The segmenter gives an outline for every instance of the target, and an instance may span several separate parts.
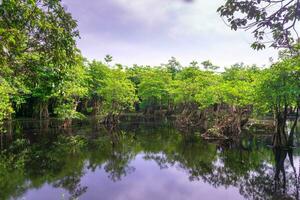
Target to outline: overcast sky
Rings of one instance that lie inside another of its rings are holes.
[[[234,63],[241,62],[248,64],[269,65],[269,57],[277,58],[276,51],[269,49],[257,52],[249,47],[253,40],[249,32],[241,31],[232,31],[225,24],[219,16],[216,10],[223,0],[195,0],[192,2],[181,0],[67,0],[63,0],[63,4],[78,22],[81,39],[78,40],[78,45],[84,56],[90,59],[102,60],[106,54],[111,54],[115,62],[130,65],[135,64],[148,65],[158,65],[162,63],[166,63],[171,56],[176,57],[184,66],[194,60],[201,62],[205,60],[210,60],[215,64],[222,66],[229,66]]]

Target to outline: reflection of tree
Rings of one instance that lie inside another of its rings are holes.
[[[220,186],[234,186],[239,188],[240,194],[244,196],[247,199],[274,199],[297,198],[295,182],[296,181],[294,171],[287,171],[284,167],[284,161],[287,156],[287,152],[275,150],[274,152],[275,162],[275,168],[272,167],[271,163],[265,161],[268,154],[269,150],[260,150],[248,152],[249,151],[241,151],[238,149],[233,150],[226,150],[219,156],[222,160],[222,164],[218,165],[214,171],[214,174],[209,175],[207,179],[210,184]],[[282,175],[282,181],[279,181],[279,171]]]
[[[20,139],[11,144],[10,150],[10,158],[16,159],[12,161],[6,158],[0,165],[5,165],[5,175],[3,183],[10,184],[8,189],[0,185],[0,199],[8,199],[9,196],[20,197],[28,190],[32,188],[38,188],[46,183],[53,184],[54,187],[60,187],[68,190],[73,197],[77,197],[84,193],[87,188],[80,185],[80,178],[84,175],[83,171],[84,167],[84,157],[80,154],[74,156],[71,150],[69,149],[75,147],[68,145],[69,140],[64,137],[56,137],[54,134],[49,137],[45,135],[38,135],[36,139],[39,143],[33,143],[29,145],[25,140]],[[12,170],[9,170],[11,165]],[[14,177],[11,180],[10,177]],[[16,176],[16,172],[18,172]],[[15,180],[17,181],[10,181]]]
[[[299,197],[299,181],[297,177],[297,174],[293,159],[293,149],[290,149],[274,148],[275,164],[275,173],[274,177],[275,183],[275,190],[276,194],[282,195],[282,196],[286,194],[290,188],[294,186],[294,193],[291,195],[294,196],[297,200]],[[289,162],[291,167],[292,167],[292,172],[286,174],[285,161],[287,157],[289,158]],[[282,175],[282,179],[281,181],[280,174]],[[286,185],[289,184],[290,182],[290,185]]]
[[[60,145],[55,145],[46,152],[42,152],[38,155],[38,159],[33,159],[29,161],[27,165],[31,169],[26,169],[27,174],[30,178],[31,182],[31,187],[38,187],[42,185],[47,182],[53,185],[53,187],[62,188],[68,191],[70,195],[70,199],[75,199],[87,191],[87,187],[81,185],[81,177],[84,176],[85,155],[81,153],[74,153],[72,149],[77,147],[71,146],[66,146],[59,144]],[[41,148],[36,147],[33,151],[34,152]]]
[[[239,188],[239,192],[246,199],[287,199],[298,198],[299,182],[294,164],[292,150],[276,149],[272,150],[258,144],[254,137],[232,143],[224,142],[207,143],[203,141],[198,137],[193,136],[187,137],[168,126],[158,126],[154,123],[154,126],[143,125],[135,126],[134,133],[128,129],[126,133],[120,130],[116,132],[101,132],[101,134],[88,134],[84,141],[86,145],[83,149],[76,147],[77,143],[70,144],[69,137],[64,136],[56,137],[52,134],[32,137],[30,146],[22,143],[14,144],[10,151],[17,155],[14,164],[19,162],[24,164],[16,170],[9,171],[10,162],[0,159],[0,176],[2,171],[5,175],[0,177],[0,199],[7,199],[11,197],[19,197],[31,188],[39,188],[45,183],[51,184],[55,187],[63,188],[69,192],[72,198],[79,197],[89,189],[81,184],[81,179],[85,174],[86,168],[92,171],[102,168],[112,181],[119,181],[136,169],[130,165],[137,155],[143,153],[144,159],[155,161],[161,169],[176,167],[185,172],[190,181],[202,181],[215,187],[226,187],[233,186]],[[76,139],[71,141],[78,141],[80,145],[82,141]],[[17,180],[11,177],[18,177]]]
[[[121,178],[126,176],[131,173],[135,171],[135,168],[131,166],[129,166],[129,162],[132,158],[131,154],[127,154],[123,152],[113,151],[110,157],[105,164],[104,168],[107,173],[109,174],[109,178],[114,181],[118,181],[122,179]]]
[[[275,175],[274,180],[275,178],[275,191],[278,191],[279,187],[278,187],[281,181],[280,180],[280,172],[282,175],[282,185],[283,193],[285,193],[286,187],[286,174],[284,166],[284,162],[286,158],[287,154],[287,151],[280,148],[274,148],[275,164]]]
[[[225,186],[226,187],[233,186],[239,188],[240,194],[247,199],[289,199],[293,198],[298,199],[298,182],[291,151],[281,152],[278,158],[278,152],[273,154],[271,150],[262,145],[258,142],[253,137],[246,140],[235,141],[234,143],[221,143],[211,144],[202,141],[198,138],[186,138],[171,131],[160,131],[165,134],[157,133],[151,133],[151,136],[143,134],[138,136],[137,139],[145,154],[144,159],[150,159],[155,161],[161,169],[176,166],[185,171],[191,181],[196,181],[201,180],[215,187]],[[293,170],[285,169],[283,163],[288,156]],[[285,174],[285,182],[278,181],[279,173]],[[273,163],[276,168],[272,167]]]
[[[161,152],[157,153],[146,152],[145,159],[153,159],[161,168],[167,168],[175,165],[181,169],[185,170],[191,181],[201,180],[215,187],[223,186],[227,187],[231,186],[238,187],[241,195],[248,199],[298,199],[298,180],[293,162],[293,158],[291,150],[274,150],[274,155],[272,155],[270,149],[253,147],[246,149],[240,145],[236,144],[227,145],[217,148],[216,145],[206,143],[199,140],[198,141],[192,140],[187,141],[183,138],[177,138],[177,141],[173,141],[172,145],[163,147]],[[291,164],[292,171],[285,169],[284,163],[287,156]],[[275,161],[275,168],[272,167],[272,161]],[[280,182],[279,178],[280,174],[283,178]],[[251,143],[255,143],[253,140]]]
[[[87,191],[87,186],[82,186],[80,182],[83,175],[84,174],[73,174],[64,177],[53,184],[54,187],[57,187],[66,189],[70,194],[70,199],[75,199],[77,198]]]
[[[169,168],[170,165],[174,165],[175,164],[169,161],[167,157],[163,154],[157,154],[147,153],[144,157],[145,160],[154,160],[156,162],[160,169],[164,169]]]
[[[134,172],[135,168],[129,165],[131,160],[133,160],[136,154],[134,148],[134,139],[130,135],[126,135],[124,131],[116,130],[116,132],[109,132],[111,131],[106,132],[106,137],[103,138],[97,141],[94,140],[93,145],[95,147],[100,146],[101,148],[91,152],[92,154],[90,158],[89,157],[89,162],[88,169],[92,169],[93,171],[98,167],[103,166],[103,167],[109,178],[113,181],[117,181],[121,180],[121,178],[126,176],[131,173]]]
[[[274,167],[267,163],[263,163],[259,168],[250,171],[248,177],[243,177],[240,182],[240,192],[245,198],[250,199],[299,199],[298,190],[298,182],[296,172],[295,170],[289,170],[289,168],[285,166],[285,161],[288,154],[290,159],[290,166],[295,169],[293,166],[292,155],[292,150],[278,149],[274,149],[274,158],[275,160]]]
[[[186,171],[188,174],[190,180],[198,180],[205,175],[213,173],[214,163],[217,159],[216,154],[216,149],[215,145],[202,142],[202,141],[196,138],[192,137],[185,138],[184,136],[171,136],[175,133],[170,133],[169,137],[172,142],[167,142],[163,140],[162,144],[159,144],[163,147],[161,152],[157,153],[146,152],[145,159],[151,159],[155,161],[159,165],[161,169],[170,167],[171,166],[175,166]],[[171,145],[165,145],[169,143]],[[164,137],[167,138],[167,136]]]
[[[134,151],[132,148],[134,145],[132,138],[124,132],[119,130],[116,132],[111,132],[109,133],[110,135],[112,147],[108,157],[106,160],[104,168],[107,173],[109,174],[109,178],[114,181],[118,181],[122,178],[135,171],[135,168],[129,165],[130,161],[134,159],[135,155]]]

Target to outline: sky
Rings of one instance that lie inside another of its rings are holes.
[[[250,46],[253,41],[252,33],[241,30],[237,31],[232,31],[223,21],[216,11],[219,6],[225,1],[222,0],[63,0],[63,4],[67,10],[77,20],[81,38],[77,42],[79,48],[84,56],[90,59],[102,60],[108,54],[112,55],[114,62],[124,64],[130,66],[134,64],[143,65],[159,65],[166,62],[173,56],[184,65],[188,65],[193,60],[200,62],[209,60],[214,64],[223,67],[227,67],[233,64],[242,62],[246,64],[255,64],[262,66],[270,64],[269,58],[277,59],[277,51],[270,48],[260,51],[253,50]]]

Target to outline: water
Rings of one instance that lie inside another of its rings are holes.
[[[98,199],[162,200],[197,199],[217,200],[222,199],[234,200],[243,199],[298,199],[299,186],[299,149],[287,150],[274,150],[266,145],[271,141],[269,137],[248,135],[235,142],[215,141],[204,141],[197,135],[192,137],[179,132],[170,125],[163,123],[145,123],[123,124],[118,132],[110,133],[105,129],[89,124],[81,124],[71,130],[63,131],[56,128],[52,122],[42,123],[27,121],[15,125],[1,140],[2,156],[0,163],[0,199],[52,200],[69,199],[91,200]],[[291,164],[292,160],[295,169]]]

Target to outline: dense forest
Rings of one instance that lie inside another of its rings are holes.
[[[83,57],[76,45],[76,40],[79,36],[76,22],[64,8],[59,1],[41,0],[37,1],[4,1],[0,8],[0,98],[0,120],[3,132],[5,132],[5,122],[22,117],[33,117],[39,119],[52,117],[61,119],[62,129],[71,126],[73,119],[82,119],[89,116],[93,117],[100,123],[110,126],[117,124],[122,115],[128,113],[137,113],[144,117],[173,117],[176,124],[179,128],[196,128],[206,137],[232,137],[240,134],[244,125],[252,118],[259,116],[271,116],[274,121],[274,127],[268,127],[275,132],[273,142],[274,146],[290,145],[298,119],[298,115],[300,107],[300,68],[299,45],[294,41],[292,49],[281,51],[279,61],[272,63],[269,67],[255,66],[236,64],[228,68],[221,66],[216,66],[208,60],[201,63],[193,61],[187,66],[183,66],[173,57],[165,64],[158,66],[127,66],[120,64],[112,64],[113,58],[109,54],[103,59],[89,61]],[[286,128],[287,120],[293,115],[293,123],[290,129]]]

